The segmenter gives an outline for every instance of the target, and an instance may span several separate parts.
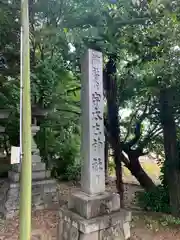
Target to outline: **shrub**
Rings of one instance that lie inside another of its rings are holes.
[[[47,168],[51,170],[51,175],[56,178],[64,180],[68,180],[67,177],[70,178],[70,169],[73,169],[77,167],[75,167],[76,159],[79,159],[80,151],[80,136],[72,131],[62,128],[57,130],[57,129],[50,128],[52,127],[47,128],[42,125],[40,130],[36,136],[36,140],[38,147],[39,147],[42,159],[46,164]],[[47,125],[51,126],[51,122],[47,122]]]
[[[138,192],[136,196],[137,198],[138,203],[140,207],[147,211],[153,211],[157,212],[170,213],[169,198],[167,188],[162,185],[159,185],[151,191],[149,192]]]
[[[68,181],[80,181],[81,175],[81,165],[80,163],[76,163],[73,165],[69,165],[66,172],[65,177],[66,177]]]
[[[137,201],[140,207],[147,211],[152,211],[166,213],[170,213],[170,204],[168,188],[167,183],[165,180],[164,173],[165,175],[165,163],[163,163],[161,167],[161,174],[159,178],[161,182],[161,184],[157,186],[152,190],[148,192],[144,191],[142,192],[138,192],[136,195]]]

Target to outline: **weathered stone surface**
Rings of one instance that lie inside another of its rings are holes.
[[[129,239],[131,235],[130,232],[130,224],[128,222],[124,222],[126,223],[123,223],[123,230],[125,238],[125,239]]]
[[[92,239],[95,240],[95,239],[100,240],[125,240],[129,238],[129,234],[126,229],[130,230],[130,225],[129,218],[130,214],[126,211],[125,210],[121,210],[121,211],[103,215],[104,216],[97,217],[89,220],[79,216],[79,215],[65,208],[61,208],[59,213],[60,219],[59,234],[59,238],[57,239],[61,240],[61,236],[63,235],[67,236],[67,232],[70,232],[71,227],[78,229],[79,233],[79,239],[86,240]],[[63,238],[63,240],[65,239],[67,238]]]
[[[115,194],[113,194],[109,192],[105,192],[102,194],[95,195],[93,196],[89,196],[86,194],[82,192],[76,192],[71,195],[68,202],[68,208],[77,213],[81,216],[87,219],[88,219],[112,212],[117,211],[120,209],[120,199],[119,194],[113,193]]]
[[[32,172],[39,171],[45,171],[46,170],[46,166],[45,163],[41,162],[33,162],[32,165]],[[12,171],[15,172],[20,172],[21,170],[21,165],[19,164],[13,164],[12,167]]]
[[[43,191],[46,193],[55,192],[57,189],[57,184],[55,180],[49,181],[47,180],[45,184],[43,184],[43,189],[44,187]]]
[[[32,153],[32,163],[40,163],[41,161],[40,153],[38,148],[37,147],[36,143],[34,139],[34,137],[38,131],[39,131],[40,127],[35,125],[32,125],[31,130],[32,128],[32,139],[31,143],[32,147],[31,151]]]
[[[97,231],[98,232],[93,232],[89,234],[87,234],[79,233],[79,239],[77,240],[99,240],[99,232]]]
[[[32,187],[37,186],[56,185],[57,183],[55,179],[45,179],[37,181],[32,181]],[[18,182],[13,182],[7,181],[6,184],[7,188],[9,185],[11,190],[12,190],[20,187],[20,183]],[[50,187],[46,188],[49,189],[49,188]]]
[[[38,155],[33,154],[32,159],[32,163],[36,163],[41,162],[41,157]]]
[[[61,219],[60,218],[58,223],[57,230],[57,236],[60,237],[62,235],[63,231],[63,220]]]
[[[82,111],[82,130],[81,153],[82,163],[81,185],[82,191],[90,195],[93,194],[103,193],[105,190],[105,182],[104,159],[104,125],[103,116],[104,108],[103,85],[103,81],[102,77],[103,73],[103,64],[102,53],[91,49],[89,49],[83,61],[82,68],[81,97]]]
[[[79,240],[79,233],[78,229],[73,226],[71,226],[70,229],[70,234],[69,239],[74,240]]]
[[[62,240],[67,240],[71,238],[69,238],[70,228],[71,227],[70,224],[68,222],[64,221],[63,224],[63,230],[64,230],[62,234]]]
[[[81,186],[82,192],[73,193],[70,198],[68,204],[68,208],[65,207],[60,209],[59,214],[60,219],[59,226],[59,232],[58,239],[63,240],[125,240],[129,237],[130,223],[130,214],[124,210],[120,210],[120,200],[119,195],[105,192],[105,182],[104,159],[104,131],[103,110],[104,106],[102,72],[103,68],[102,53],[89,49],[83,62],[82,69],[81,99],[82,105],[82,138],[81,147],[82,151],[81,155],[82,159]]]
[[[3,217],[7,219],[11,219],[19,215],[19,210],[8,210],[10,211],[6,210],[3,215]]]
[[[108,214],[98,217],[90,219],[86,219],[71,211],[66,208],[61,208],[59,212],[59,216],[61,220],[66,221],[70,223],[77,228],[83,233],[88,234],[88,233],[97,231],[101,230],[118,225],[119,223],[122,228],[123,231],[123,223],[128,222],[129,218],[129,212],[124,210],[120,210],[119,212],[116,212]]]
[[[39,154],[39,151],[33,137],[39,129],[39,127],[33,125],[32,128],[32,209],[42,209],[50,207],[58,202],[58,197],[57,184],[55,180],[50,179],[50,171],[47,171],[45,164],[41,162],[41,158]],[[20,178],[21,164],[16,164],[12,166],[12,171],[9,171],[9,177],[8,181],[4,182],[0,189],[0,214],[7,218],[15,217],[18,213],[19,208],[20,192],[20,184],[19,182]]]
[[[45,179],[50,177],[50,171],[46,171],[46,170],[44,171],[36,171],[32,172],[32,180],[36,180]],[[19,172],[9,171],[8,174],[9,179],[14,182],[19,182],[20,177],[20,173]]]
[[[99,240],[113,240],[117,239],[118,240],[123,240],[128,238],[124,238],[126,237],[124,236],[122,226],[121,228],[120,224],[115,225],[117,226],[110,227],[106,229],[101,230],[100,233]]]
[[[46,180],[41,180],[33,182],[32,183],[32,208],[37,210],[46,208],[50,207],[58,202],[58,196],[57,185],[55,180],[48,179]],[[20,196],[19,192],[20,190],[20,186],[19,182],[13,183],[9,182],[5,182],[0,190],[0,213],[3,217],[7,218],[11,218],[18,215],[19,210],[19,202]],[[52,185],[52,190],[51,188]]]

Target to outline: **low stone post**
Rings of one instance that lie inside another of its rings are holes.
[[[81,180],[81,191],[72,193],[69,199],[67,208],[64,207],[60,209],[59,214],[60,219],[59,224],[58,240],[103,240],[107,239],[118,240],[124,240],[130,238],[130,224],[131,216],[130,212],[120,209],[120,198],[118,194],[105,191],[105,177],[104,154],[104,131],[103,114],[104,108],[103,85],[103,64],[102,53],[89,49],[83,62],[82,69],[81,101],[82,105],[82,131],[81,154],[82,165]]]

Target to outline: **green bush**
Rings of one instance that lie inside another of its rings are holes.
[[[71,139],[67,139],[69,140],[68,144],[67,142],[65,142],[62,144],[57,143],[59,147],[59,156],[53,161],[52,172],[53,177],[61,178],[63,180],[68,180],[67,177],[67,173],[68,173],[70,168],[74,168],[75,163],[78,156],[78,151],[77,153],[78,148]],[[55,157],[58,151],[58,150],[54,153],[54,155]],[[55,149],[57,149],[56,147]]]
[[[147,211],[153,211],[157,212],[170,213],[169,198],[167,188],[162,185],[159,185],[150,192],[138,192],[136,195],[137,200],[140,207]]]
[[[166,213],[170,213],[170,204],[168,190],[167,184],[164,177],[164,173],[165,169],[164,164],[163,165],[161,168],[161,174],[160,178],[161,184],[155,187],[152,191],[148,192],[138,192],[136,196],[137,198],[138,203],[140,207],[147,211],[152,211]]]
[[[42,159],[46,164],[47,168],[51,170],[51,175],[56,178],[63,180],[68,180],[70,175],[70,168],[74,169],[75,168],[75,164],[79,158],[80,150],[80,136],[72,131],[71,132],[64,128],[58,129],[59,130],[48,127],[50,128],[45,128],[42,124],[42,126],[40,130],[37,135],[36,140],[38,147],[39,147]],[[48,121],[48,125],[51,126],[51,122],[49,123]]]
[[[80,181],[81,175],[81,165],[80,163],[76,163],[73,165],[69,165],[66,172],[65,177],[66,177],[68,181]]]

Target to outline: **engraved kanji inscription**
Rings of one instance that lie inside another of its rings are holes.
[[[103,169],[103,163],[101,158],[99,157],[95,158],[93,158],[92,165],[92,167],[93,171],[98,172],[102,171]]]
[[[92,93],[92,102],[95,109],[98,110],[99,109],[99,105],[101,101],[101,94],[96,92]]]

